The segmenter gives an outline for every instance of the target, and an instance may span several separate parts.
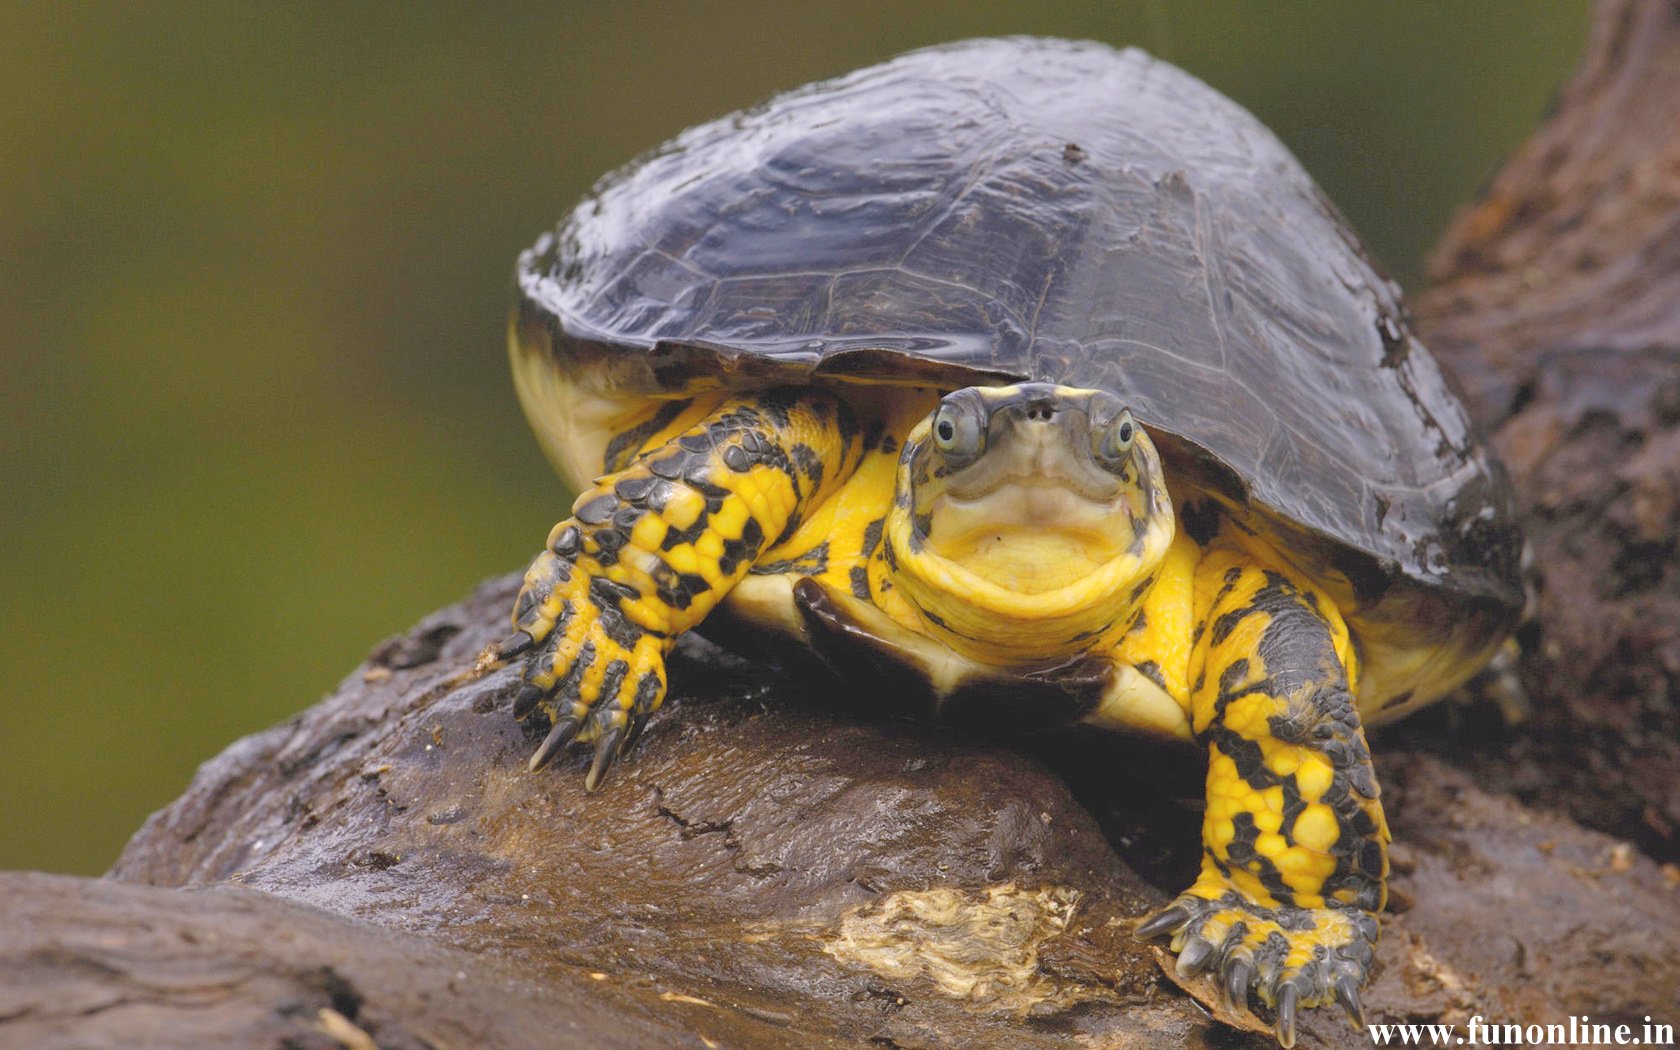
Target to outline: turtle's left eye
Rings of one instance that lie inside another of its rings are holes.
[[[931,429],[934,445],[946,460],[956,466],[965,465],[977,458],[984,448],[985,438],[984,410],[977,400],[954,395],[942,402],[934,416]]]
[[[1093,433],[1093,451],[1100,464],[1113,472],[1122,468],[1135,442],[1138,431],[1138,427],[1128,410],[1123,410]]]

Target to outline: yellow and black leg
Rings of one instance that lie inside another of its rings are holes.
[[[513,614],[515,631],[497,650],[504,660],[528,653],[514,712],[521,720],[537,709],[546,713],[552,728],[530,762],[538,769],[572,739],[595,743],[594,759],[585,784],[593,791],[611,762],[628,747],[666,693],[665,657],[679,634],[697,625],[750,569],[755,559],[796,527],[800,519],[857,465],[858,429],[847,406],[822,390],[774,390],[724,401],[715,412],[672,440],[646,450],[623,470],[604,477],[575,500],[572,517],[554,527],[546,549],[529,568]]]
[[[1236,552],[1214,550],[1204,560],[1197,573],[1197,629],[1192,666],[1203,668],[1192,690],[1193,729],[1209,753],[1202,873],[1191,889],[1136,929],[1141,938],[1171,932],[1181,974],[1216,969],[1228,999],[1245,1006],[1250,989],[1275,1010],[1277,1037],[1286,1048],[1294,1043],[1296,1010],[1336,1000],[1361,1024],[1358,991],[1368,972],[1378,934],[1378,912],[1384,904],[1389,835],[1353,695],[1354,659],[1344,623],[1324,594],[1279,572],[1255,567]]]

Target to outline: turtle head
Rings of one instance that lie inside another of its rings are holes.
[[[894,578],[935,635],[962,653],[992,664],[1055,664],[1093,647],[1116,642],[1136,614],[1173,537],[1174,517],[1158,454],[1149,437],[1116,395],[1036,383],[1000,388],[969,387],[952,392],[909,433],[899,463],[895,500],[883,533]]]

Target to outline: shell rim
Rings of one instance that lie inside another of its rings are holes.
[[[917,354],[917,350],[939,345],[938,340],[867,337],[731,344],[702,340],[634,340],[598,328],[556,306],[554,269],[541,262],[556,259],[560,243],[553,233],[543,233],[534,246],[520,253],[515,273],[514,338],[529,352],[543,353],[555,365],[606,395],[624,400],[677,398],[712,389],[746,390],[814,382],[847,386],[928,386],[950,389],[968,385],[995,385],[1056,378],[1028,376],[1012,370],[987,370]],[[1330,566],[1347,578],[1360,609],[1380,604],[1397,582],[1451,599],[1482,615],[1514,625],[1526,602],[1521,583],[1471,565],[1455,565],[1436,575],[1350,540],[1298,521],[1284,509],[1256,499],[1241,473],[1191,437],[1160,421],[1139,416],[1159,445],[1170,474],[1188,471],[1199,487],[1239,514],[1251,509],[1269,529],[1281,530],[1293,550],[1316,548]]]

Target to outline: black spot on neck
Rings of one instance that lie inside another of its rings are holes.
[[[1218,505],[1209,499],[1201,501],[1186,501],[1180,512],[1180,521],[1187,535],[1200,546],[1206,546],[1218,533],[1220,522],[1220,513]]]

